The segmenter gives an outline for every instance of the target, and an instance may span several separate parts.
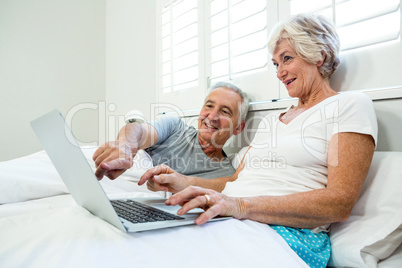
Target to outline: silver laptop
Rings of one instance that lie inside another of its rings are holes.
[[[55,110],[31,122],[32,127],[37,136],[64,182],[77,204],[86,209],[93,214],[125,232],[135,232],[194,224],[196,219],[202,211],[192,211],[182,216],[178,216],[177,213],[179,206],[168,206],[164,203],[166,199],[160,198],[141,198],[114,200],[109,200],[102,188],[71,132],[62,115],[59,111]],[[210,221],[226,219],[231,217],[216,217]]]

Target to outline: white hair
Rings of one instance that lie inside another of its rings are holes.
[[[268,47],[272,55],[277,44],[282,40],[287,40],[296,53],[308,62],[316,64],[323,60],[324,60],[323,64],[319,67],[320,72],[323,77],[329,79],[336,70],[340,64],[339,55],[340,42],[337,34],[334,25],[321,15],[311,14],[299,14],[291,17],[285,21],[276,25],[271,32],[268,43]]]

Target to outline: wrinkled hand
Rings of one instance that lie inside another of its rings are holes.
[[[143,174],[139,180],[138,185],[142,185],[147,181],[147,188],[152,191],[165,191],[169,192],[176,193],[180,191],[189,186],[189,177],[181,174],[175,171],[166,165],[163,164],[150,169]]]
[[[128,169],[132,167],[133,163],[133,158],[137,150],[132,148],[126,144],[118,141],[110,142],[104,144],[97,149],[93,155],[93,159],[97,168],[95,172],[96,177],[100,180],[105,176],[106,176],[112,180],[114,180]]]
[[[229,197],[221,193],[212,190],[194,186],[191,186],[171,196],[166,202],[167,205],[179,205],[183,207],[178,211],[178,215],[182,215],[195,208],[201,208],[206,211],[200,215],[196,220],[195,223],[199,225],[205,223],[209,220],[217,216],[233,216],[234,218],[241,219],[245,217],[246,210],[244,200],[241,198],[233,197]],[[208,194],[209,200],[204,196]]]

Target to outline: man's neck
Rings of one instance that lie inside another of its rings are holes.
[[[203,140],[199,137],[198,138],[199,142],[203,151],[209,158],[214,160],[215,161],[221,161],[225,159],[224,153],[222,148],[217,148],[211,144]]]
[[[208,148],[202,148],[203,152],[211,159],[215,161],[221,161],[225,159],[225,157],[223,153],[223,150],[221,149],[214,148],[214,150],[213,151]]]

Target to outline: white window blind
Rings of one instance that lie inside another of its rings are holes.
[[[333,20],[337,28],[337,31],[341,41],[341,50],[348,50],[386,42],[399,39],[400,33],[400,0],[309,0],[290,0],[290,10],[292,15],[307,12],[317,12],[322,14]]]
[[[209,38],[210,42],[209,47],[209,62],[211,81],[220,80],[232,79],[237,76],[266,69],[268,59],[267,42],[267,37],[268,33],[267,26],[267,0],[214,0],[209,2],[209,23],[210,21]]]
[[[172,103],[184,109],[199,108],[205,95],[208,84],[221,80],[232,80],[247,92],[253,101],[263,101],[288,97],[287,89],[277,80],[267,47],[268,35],[275,24],[291,15],[308,12],[318,12],[334,21],[341,40],[341,66],[331,79],[331,84],[335,90],[342,91],[392,87],[402,84],[398,62],[389,59],[399,59],[402,55],[402,45],[400,41],[401,15],[401,0],[191,0],[157,0],[158,4],[157,38],[158,56],[158,102]]]
[[[162,82],[162,93],[168,93],[182,90],[184,89],[198,86],[199,72],[199,44],[198,40],[199,36],[198,29],[198,12],[197,1],[180,0],[182,1],[172,1],[164,6],[160,18],[161,30],[160,28],[161,55],[162,69],[160,73]]]

